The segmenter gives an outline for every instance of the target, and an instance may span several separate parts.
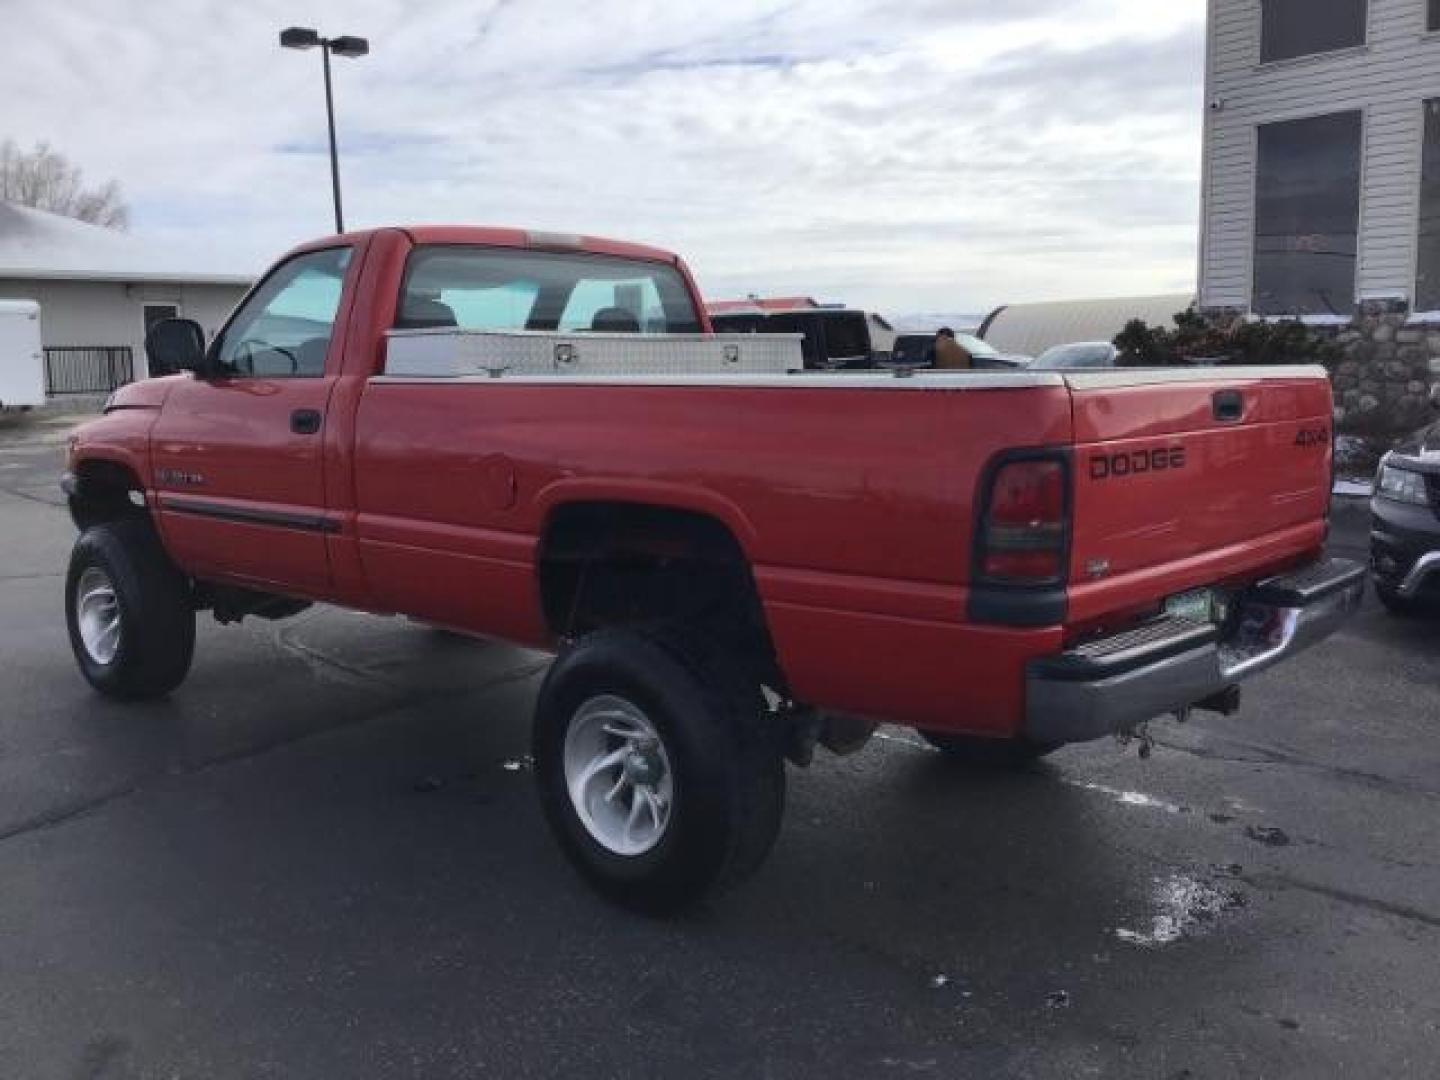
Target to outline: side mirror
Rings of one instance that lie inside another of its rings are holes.
[[[195,372],[204,378],[206,365],[206,347],[203,329],[195,320],[173,318],[157,321],[147,332],[144,343],[150,374],[154,376],[172,374],[186,370]]]

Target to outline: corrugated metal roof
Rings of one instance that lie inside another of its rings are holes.
[[[159,245],[136,236],[84,223],[65,217],[0,201],[0,277],[53,280],[83,280],[248,285],[259,275],[234,265],[203,267],[187,261],[187,252],[176,252],[174,244]]]
[[[1194,305],[1194,294],[1165,294],[1165,295],[1019,304],[1002,307],[992,312],[980,329],[980,336],[1002,353],[1021,353],[1034,356],[1055,345],[1089,341],[1111,341],[1130,320],[1138,318],[1153,326],[1173,326],[1174,315]]]

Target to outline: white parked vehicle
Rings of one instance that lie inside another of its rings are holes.
[[[0,300],[0,410],[24,409],[45,404],[45,377],[39,304],[31,300]]]
[[[884,317],[874,311],[866,311],[866,317],[871,339],[872,350],[877,359],[889,359],[892,355],[898,332]]]
[[[1101,341],[1091,342],[1080,342],[1057,345],[1045,350],[1030,366],[1036,370],[1071,370],[1091,368],[1114,368],[1117,364],[1120,353],[1113,343]]]

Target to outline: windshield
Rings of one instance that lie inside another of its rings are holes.
[[[932,352],[934,339],[932,335],[900,335],[896,340],[892,349],[892,359],[895,363],[920,365],[933,362]]]
[[[1045,351],[1035,363],[1033,367],[1056,368],[1108,367],[1113,366],[1113,347],[1104,343],[1083,343],[1055,346]]]
[[[984,341],[970,334],[956,334],[956,341],[974,358],[992,359],[1000,356],[999,351]]]

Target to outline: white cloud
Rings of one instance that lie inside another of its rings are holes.
[[[724,5],[658,0],[490,0],[220,3],[11,0],[0,58],[1,135],[50,140],[97,176],[120,177],[135,207],[135,230],[263,262],[280,249],[329,227],[329,197],[318,55],[280,51],[276,31],[292,23],[371,37],[371,57],[334,61],[348,221],[351,226],[427,221],[522,225],[612,235],[670,246],[687,256],[707,293],[806,292],[897,311],[965,310],[1032,298],[1191,288],[1198,199],[1203,0],[1027,0],[1005,4],[972,0],[732,0]]]

